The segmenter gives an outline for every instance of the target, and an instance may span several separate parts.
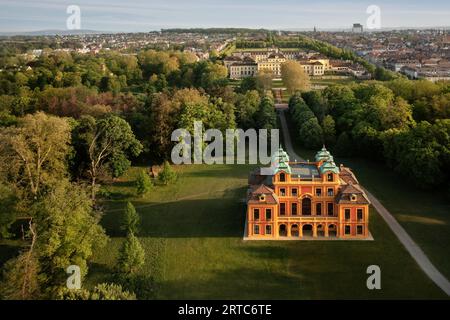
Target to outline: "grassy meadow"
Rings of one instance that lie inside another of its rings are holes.
[[[321,299],[352,298],[361,299],[380,298],[444,298],[445,296],[421,271],[376,212],[371,212],[370,228],[375,241],[243,241],[245,205],[244,200],[248,173],[251,167],[247,165],[189,165],[176,167],[180,177],[175,184],[168,186],[158,186],[149,195],[142,198],[135,198],[133,184],[138,168],[132,168],[125,177],[106,188],[116,200],[111,200],[104,203],[106,211],[102,223],[111,239],[106,247],[95,255],[87,281],[91,283],[111,280],[119,247],[124,239],[119,229],[120,216],[126,200],[131,200],[141,217],[142,222],[139,237],[146,253],[146,262],[141,274],[153,278],[155,289],[155,298],[160,299]],[[366,288],[366,267],[372,264],[380,265],[382,272],[382,290],[372,291]]]

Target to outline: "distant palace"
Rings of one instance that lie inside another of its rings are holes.
[[[283,52],[277,48],[272,49],[260,50],[249,51],[251,52],[240,51],[234,52],[231,56],[224,58],[224,64],[227,68],[230,79],[241,79],[247,77],[253,77],[260,71],[265,70],[270,72],[276,77],[281,77],[281,65],[288,60],[293,60],[298,61],[308,75],[315,76],[322,76],[325,72],[331,68],[329,59],[316,53],[312,54],[308,54],[299,50],[297,51],[287,51]]]
[[[348,168],[343,166],[337,167],[332,156],[325,147],[316,154],[314,162],[306,162],[290,161],[288,154],[281,147],[273,156],[274,170],[272,175],[261,175],[261,168],[252,172],[249,177],[249,186],[247,202],[246,229],[246,239],[314,239],[318,238],[325,239],[339,238],[346,239],[365,239],[370,237],[368,226],[369,220],[369,208],[370,202],[352,171]]]
[[[233,52],[231,56],[224,58],[223,62],[228,71],[229,78],[234,79],[241,79],[255,76],[262,71],[270,72],[276,78],[281,78],[281,65],[285,62],[289,60],[297,61],[303,68],[305,73],[310,76],[319,77],[324,76],[328,71],[332,74],[351,75],[362,79],[367,77],[366,70],[360,65],[351,61],[337,60],[331,60],[327,57],[317,52],[307,52],[300,50],[281,50],[278,48],[267,48],[258,50],[244,51],[239,51]]]

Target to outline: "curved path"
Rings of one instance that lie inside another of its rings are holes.
[[[394,217],[381,203],[376,197],[364,188],[363,188],[372,204],[372,205],[381,216],[409,253],[429,278],[448,295],[450,296],[450,283],[446,278],[432,263],[422,250],[408,234],[405,230]],[[285,116],[286,105],[279,104],[275,106],[278,110],[285,147],[289,155],[295,157],[300,161],[303,159],[294,152],[290,135]]]

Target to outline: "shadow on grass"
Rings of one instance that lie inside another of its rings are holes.
[[[226,190],[221,198],[212,198],[207,194],[196,199],[187,199],[169,202],[156,202],[132,201],[141,218],[139,236],[144,237],[165,237],[170,238],[193,237],[242,237],[244,229],[245,217],[245,203],[238,201],[245,196],[245,188],[239,188]],[[120,208],[125,208],[125,202],[115,203],[113,209],[105,212],[101,222],[108,234],[113,237],[125,235],[119,230],[123,212]]]
[[[110,185],[114,185],[116,187],[124,187],[135,188],[136,186],[136,184],[134,180],[126,180],[124,181],[115,181],[110,184]]]
[[[305,299],[310,298],[306,292],[307,286],[299,279],[303,278],[298,274],[290,274],[277,270],[263,270],[256,268],[249,268],[243,267],[226,270],[216,270],[201,278],[163,281],[158,283],[159,291],[157,297],[159,299],[262,299]]]
[[[95,277],[91,277],[90,282],[95,283],[114,282],[115,280],[115,270],[107,265],[105,264],[101,264],[93,262],[89,263],[89,274],[91,275],[95,275]]]
[[[290,250],[288,246],[292,244],[288,244],[281,242],[271,242],[271,245],[267,245],[261,246],[260,243],[255,243],[247,242],[247,245],[239,248],[245,254],[250,256],[254,259],[270,260],[275,259],[282,259],[288,257]]]
[[[215,165],[204,167],[207,169],[201,170],[189,171],[183,172],[180,176],[184,178],[197,178],[206,177],[215,178],[219,177],[226,178],[241,178],[246,177],[253,167],[258,165],[240,164],[235,164],[233,165]]]

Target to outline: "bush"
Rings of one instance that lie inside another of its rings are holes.
[[[147,173],[143,170],[141,170],[136,180],[136,191],[139,196],[142,196],[149,192],[152,188],[153,187],[153,183],[151,179]]]
[[[158,178],[160,182],[164,185],[167,185],[176,181],[177,177],[177,175],[170,165],[168,161],[165,161],[163,166],[163,170],[159,173]]]
[[[117,282],[125,289],[136,294],[137,299],[142,300],[147,300],[155,298],[155,282],[153,278],[145,275],[130,275],[118,274],[115,278]]]
[[[140,217],[137,213],[135,208],[131,202],[127,202],[127,204],[122,219],[121,226],[121,230],[127,232],[127,234],[130,233],[137,234],[140,221]]]
[[[129,233],[120,251],[119,256],[117,267],[118,272],[126,274],[132,274],[136,272],[144,265],[145,261],[145,253],[137,237],[132,234],[134,233]]]
[[[136,295],[133,293],[122,289],[123,286],[112,283],[103,283],[98,285],[91,291],[84,289],[77,289],[79,290],[65,288],[61,288],[57,293],[56,298],[60,300],[136,300]]]

